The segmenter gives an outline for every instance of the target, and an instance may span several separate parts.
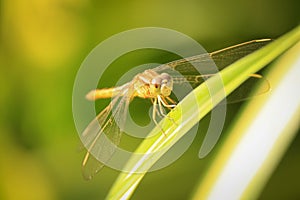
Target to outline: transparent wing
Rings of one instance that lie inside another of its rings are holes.
[[[261,40],[255,40],[243,43],[226,48],[210,53],[206,53],[174,61],[158,66],[154,70],[158,72],[162,72],[166,70],[172,72],[172,70],[178,71],[183,75],[199,75],[200,71],[202,75],[207,74],[211,74],[213,71],[214,65],[216,65],[219,71],[223,69],[229,65],[246,56],[250,54],[269,43],[272,40],[266,39]]]
[[[104,163],[108,162],[111,158],[120,142],[120,141],[125,123],[125,119],[128,107],[133,94],[132,87],[129,83],[128,86],[123,89],[121,93],[114,97],[109,105],[101,112],[97,116],[87,127],[82,134],[81,139],[83,143],[87,149],[87,153],[82,164],[82,169],[84,178],[90,179],[103,167]],[[99,158],[101,161],[100,163]]]
[[[211,53],[207,53],[186,58],[171,62],[157,67],[153,69],[155,71],[159,73],[166,72],[172,75],[174,80],[174,84],[179,84],[188,82],[194,87],[200,85],[203,81],[217,73],[218,71],[214,70],[216,65],[219,71],[225,68],[229,65],[246,56],[250,54],[269,43],[272,40],[266,39],[262,40],[255,40],[236,45],[220,50]],[[250,97],[254,95],[250,93],[253,86],[259,83],[263,86],[261,90],[257,92],[254,96],[262,94],[270,90],[270,85],[268,81],[259,75],[255,75],[249,74],[249,79],[243,84],[234,92],[230,95],[229,102],[235,102],[250,98]],[[178,76],[178,72],[183,76]]]

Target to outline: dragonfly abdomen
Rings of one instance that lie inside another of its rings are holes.
[[[128,85],[128,83],[123,85],[122,86],[109,88],[98,89],[92,90],[86,95],[86,99],[91,100],[93,100],[102,99],[115,97],[117,95],[122,94],[123,89]]]
[[[96,89],[89,92],[86,96],[87,99],[90,100],[94,100],[98,99],[109,98],[113,97],[113,94],[115,90],[115,88],[105,88],[103,89]]]

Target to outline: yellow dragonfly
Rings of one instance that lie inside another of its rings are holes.
[[[122,133],[124,129],[128,107],[133,98],[138,97],[151,100],[153,104],[152,117],[156,125],[159,125],[155,116],[166,117],[164,107],[172,109],[177,104],[170,97],[174,86],[182,84],[184,82],[188,82],[194,87],[198,85],[215,74],[209,73],[211,66],[211,59],[220,70],[269,43],[270,39],[263,39],[261,40],[254,40],[229,47],[211,53],[207,53],[186,58],[167,63],[145,71],[136,75],[130,82],[120,86],[110,88],[96,89],[89,92],[85,97],[89,100],[94,100],[106,98],[113,98],[108,106],[98,114],[94,120],[89,124],[82,134],[81,138],[87,148],[87,152],[82,163],[84,177],[90,179],[104,166],[91,155],[91,151],[97,152],[96,157],[101,157],[104,161],[108,161],[113,155],[115,151],[115,146],[119,145]],[[237,95],[232,101],[240,101],[248,97],[247,95]],[[104,133],[114,145],[108,145],[106,141],[100,138]],[[88,160],[93,160],[98,164],[88,167]],[[263,77],[257,74],[252,74],[248,76],[258,79]],[[207,73],[201,75],[198,68],[203,72],[207,69]],[[176,76],[174,72],[179,72],[182,76]],[[245,89],[249,92],[249,87]]]

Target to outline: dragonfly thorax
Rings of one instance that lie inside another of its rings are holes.
[[[173,87],[173,81],[172,77],[168,74],[166,73],[162,73],[151,80],[150,87],[150,94],[154,96],[159,95],[165,96],[165,97],[170,95],[172,91]]]

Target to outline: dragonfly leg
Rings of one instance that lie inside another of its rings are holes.
[[[154,99],[152,98],[150,99],[152,104],[154,104]]]
[[[162,103],[164,106],[165,107],[169,109],[170,110],[174,107],[176,106],[176,102],[172,99],[169,97],[165,97],[161,96]],[[172,105],[169,104],[168,101],[172,103]]]
[[[152,117],[153,120],[157,127],[158,126],[161,130],[162,132],[166,137],[166,133],[165,132],[160,125],[156,120],[156,114],[157,112],[159,116],[161,114],[157,109],[157,98],[154,98],[153,102],[153,106]]]
[[[160,114],[164,117],[166,117],[165,111],[162,105],[162,99],[159,95],[158,97],[158,102],[159,110]]]
[[[176,106],[176,102],[168,96],[166,97],[165,98],[174,105],[174,108]],[[164,98],[163,97],[163,99],[164,99]]]
[[[157,107],[156,107],[158,103],[157,98],[152,98],[154,99],[151,99],[152,104],[154,105],[153,109],[153,113],[155,110],[155,117],[156,115],[156,114],[160,117],[162,118],[166,116],[164,115],[162,115],[161,112],[158,111]]]
[[[177,125],[173,118],[165,114],[164,114],[163,110],[162,105],[168,108],[171,108],[177,106],[175,105],[171,105],[167,104],[166,100],[162,97],[158,95],[158,103],[161,115],[164,115],[162,116],[166,117],[175,124]]]
[[[176,106],[176,102],[172,99],[169,97],[161,97],[162,103],[164,107],[170,108],[174,108]],[[168,104],[168,101],[167,103],[166,99],[172,103],[173,104]]]

